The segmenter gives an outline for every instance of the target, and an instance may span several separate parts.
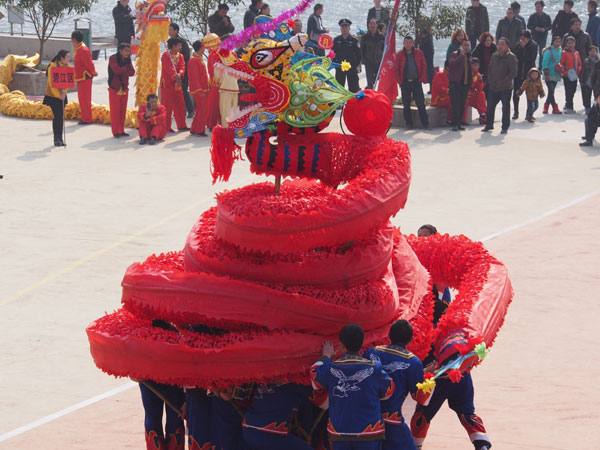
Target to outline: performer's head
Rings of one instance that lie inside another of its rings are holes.
[[[389,333],[389,337],[392,344],[397,345],[406,346],[412,341],[413,335],[413,328],[411,324],[406,319],[402,319],[393,323],[390,329]]]
[[[219,16],[224,17],[227,13],[229,10],[228,4],[222,3],[218,5],[218,9],[217,11]]]
[[[198,40],[196,40],[192,45],[193,48],[196,53],[201,54],[203,48],[202,41]]]
[[[74,47],[75,46],[79,44],[83,41],[83,35],[82,31],[78,30],[76,30],[72,32],[71,37],[71,41]]]
[[[344,353],[356,353],[360,352],[363,344],[364,338],[364,331],[360,325],[354,324],[349,324],[342,328],[339,334],[339,339],[341,344],[343,348]]]
[[[178,37],[180,28],[178,24],[177,23],[171,22],[169,26],[168,33],[170,38],[176,38]]]
[[[52,62],[56,63],[56,65],[59,65],[68,66],[70,62],[71,53],[67,50],[65,49],[61,49],[55,56],[51,61]]]
[[[438,231],[436,227],[430,224],[425,224],[420,227],[418,231],[418,237],[427,237],[438,233]]]
[[[180,52],[182,47],[182,41],[178,38],[169,38],[167,42],[167,46],[170,51],[176,53]]]
[[[119,44],[117,49],[119,54],[121,58],[126,59],[130,58],[131,52],[131,47],[129,43],[127,43],[123,42]]]
[[[158,106],[158,96],[155,94],[150,94],[147,96],[147,100],[148,106],[151,110],[155,110]]]

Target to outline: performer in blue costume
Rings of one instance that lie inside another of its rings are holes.
[[[382,368],[382,364],[363,357],[359,354],[364,340],[364,331],[359,325],[351,324],[343,327],[339,334],[343,356],[335,361],[331,359],[335,352],[332,343],[326,342],[323,346],[323,356],[311,368],[311,378],[316,400],[320,399],[322,409],[329,407],[328,435],[333,450],[381,450],[381,442],[385,437],[385,427],[382,417],[381,401],[389,399],[394,391],[394,383]],[[324,392],[329,394],[324,398]]]
[[[203,450],[213,448],[212,438],[212,434],[210,426],[211,408],[210,400],[205,389],[187,388],[185,389],[186,397],[186,418],[188,429],[188,450]]]
[[[431,421],[447,399],[449,406],[457,415],[462,425],[468,433],[470,439],[476,450],[487,450],[492,447],[481,418],[475,414],[474,399],[474,389],[471,374],[465,371],[459,383],[454,383],[445,376],[438,378],[428,403],[418,402],[415,412],[411,420],[411,430],[418,449],[420,449],[426,437]],[[432,350],[429,356],[424,361],[427,366],[440,367],[461,356],[456,347],[467,344],[466,334],[459,329],[445,338],[440,344],[438,349],[432,346]],[[434,307],[434,327],[437,327],[439,321],[445,313],[452,300],[448,287],[442,288],[434,285],[435,302]],[[417,236],[424,238],[438,233],[437,228],[429,223],[419,228]]]
[[[280,384],[257,385],[249,407],[245,414],[243,424],[243,437],[246,444],[251,450],[278,450],[282,449],[297,450],[310,450],[311,446],[299,437],[290,433],[292,422],[298,423],[298,410],[311,393],[310,387],[291,383]]]
[[[389,399],[382,402],[382,414],[385,425],[385,434],[386,438],[383,442],[383,450],[416,450],[416,446],[409,428],[402,415],[402,405],[409,392],[416,400],[419,393],[416,385],[424,380],[423,366],[419,358],[406,349],[413,337],[413,328],[407,320],[398,320],[391,327],[389,333],[391,344],[368,349],[365,353],[364,357],[381,363],[383,368],[395,383],[395,391]],[[420,402],[425,403],[426,399],[422,398]]]
[[[185,431],[183,419],[174,409],[169,406],[151,390],[148,386],[158,392],[181,412],[185,399],[185,395],[181,387],[145,381],[139,383],[145,415],[145,424],[146,450],[184,450]],[[152,326],[166,330],[178,332],[175,326],[162,320],[152,320]],[[166,413],[166,425],[163,432],[163,409]]]

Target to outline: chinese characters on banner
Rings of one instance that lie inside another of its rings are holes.
[[[74,67],[52,67],[50,73],[51,80],[51,84],[52,88],[59,89],[67,89],[75,87],[75,82]]]

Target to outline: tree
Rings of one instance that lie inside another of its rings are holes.
[[[453,31],[458,28],[464,25],[466,10],[460,3],[441,0],[403,0],[400,5],[399,12],[399,16],[404,19],[404,23],[400,23],[398,27],[398,32],[402,35],[410,34],[417,35],[418,30],[424,28],[431,29],[436,38],[445,38],[450,37]]]
[[[51,36],[57,24],[63,20],[65,16],[73,14],[82,14],[89,11],[91,7],[97,0],[41,0],[37,1],[31,0],[0,0],[0,6],[14,5],[20,7],[24,12],[26,18],[33,24],[40,43],[39,53],[42,58],[45,43]]]
[[[219,4],[223,2],[222,0],[181,0],[168,2],[167,8],[170,18],[185,25],[187,29],[206,35],[208,32],[208,20],[209,16],[216,11]],[[230,8],[241,4],[243,0],[229,0],[226,3]]]

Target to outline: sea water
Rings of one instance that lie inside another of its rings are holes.
[[[339,34],[338,21],[343,18],[348,18],[353,22],[352,29],[355,33],[359,28],[366,31],[366,20],[368,9],[374,6],[371,0],[316,0],[313,4],[318,2],[324,4],[323,25],[330,30],[330,35],[335,36]],[[114,22],[112,16],[112,10],[116,4],[116,0],[99,0],[92,8],[90,12],[82,16],[92,19],[92,32],[94,36],[114,36]],[[493,34],[499,20],[505,16],[507,8],[510,4],[510,0],[481,0],[488,9],[491,30]],[[299,1],[289,0],[268,0],[271,10],[271,14],[274,18],[284,10],[294,7]],[[242,29],[243,17],[246,7],[241,5],[237,7],[231,7],[229,14],[237,32]],[[449,39],[435,40],[435,62],[437,66],[443,64]],[[66,35],[72,31],[74,17],[68,17],[58,24],[55,30],[55,34]],[[587,24],[587,0],[575,0],[575,11],[583,21],[583,29]],[[545,11],[553,19],[563,4],[563,0],[545,0],[546,6]],[[534,0],[521,0],[521,14],[526,20],[535,11]],[[191,43],[199,37],[198,33],[188,30],[182,29],[182,33]],[[305,31],[308,17],[312,12],[312,4],[307,11],[300,16]],[[11,29],[5,17],[0,22],[0,32],[6,32]],[[33,33],[34,29],[31,24],[27,24],[23,27],[26,33]],[[459,2],[466,7],[471,4],[470,0],[463,0]],[[130,5],[136,3],[131,0]],[[398,40],[398,47],[402,43]],[[20,30],[19,25],[15,28]]]

